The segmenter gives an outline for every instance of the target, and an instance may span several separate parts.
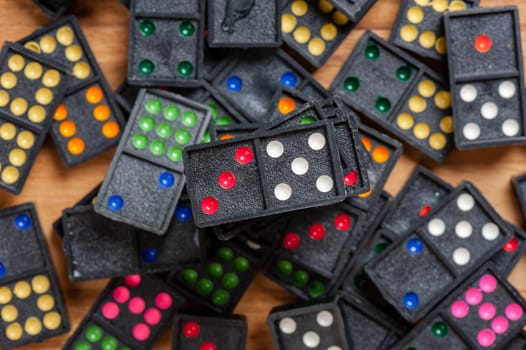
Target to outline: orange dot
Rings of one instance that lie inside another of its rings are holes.
[[[67,120],[62,122],[61,122],[59,126],[59,131],[62,136],[67,138],[72,136],[75,135],[75,134],[77,130],[76,125],[73,121]]]
[[[94,118],[98,121],[103,121],[107,120],[110,116],[111,112],[109,107],[108,106],[103,104],[104,105],[99,105],[93,110],[93,114]]]
[[[370,152],[372,147],[372,143],[370,139],[362,135],[361,140],[364,147],[367,151],[368,152]]]
[[[475,49],[481,53],[486,53],[491,50],[492,45],[492,41],[490,37],[489,36],[485,34],[481,34],[475,39],[474,43]]]
[[[68,115],[68,108],[63,104],[59,104],[53,116],[54,120],[60,121],[65,119]]]
[[[370,187],[368,191],[360,194],[357,196],[360,198],[366,198],[370,196],[372,192],[372,187]]]
[[[88,88],[86,92],[86,99],[89,103],[94,104],[98,103],[102,100],[103,96],[103,92],[100,88],[96,86],[91,86],[93,87]]]
[[[372,157],[374,161],[378,163],[382,163],[386,162],[389,158],[390,157],[389,150],[384,146],[377,146],[372,153]]]
[[[296,108],[296,104],[294,100],[292,98],[288,97],[284,97],[280,99],[278,104],[278,108],[281,114],[287,114],[291,112]]]
[[[83,152],[85,148],[85,144],[83,140],[79,138],[73,138],[68,141],[68,142],[67,146],[68,150],[71,154],[77,155],[82,153]]]
[[[113,121],[108,121],[110,122],[107,122],[103,125],[102,130],[103,135],[107,138],[113,138],[117,137],[120,131],[120,127],[117,123]]]
[[[221,136],[220,135],[220,140],[224,141],[225,140],[229,140],[234,138],[234,135],[230,134],[225,134]]]

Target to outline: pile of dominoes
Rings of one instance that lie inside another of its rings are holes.
[[[376,0],[133,0],[121,3],[129,8],[129,53],[127,78],[115,93],[110,89],[75,15],[64,16],[74,0],[34,0],[54,22],[23,38],[4,43],[0,56],[0,189],[19,194],[48,133],[66,167],[74,167],[116,146],[116,151],[103,181],[59,217],[53,226],[62,243],[71,282],[112,278],[62,349],[75,350],[152,350],[162,333],[171,328],[173,350],[242,350],[247,343],[247,318],[233,313],[258,271],[302,301],[275,307],[268,316],[268,326],[276,350],[403,350],[526,349],[526,301],[507,279],[526,249],[526,232],[503,219],[473,184],[467,180],[454,187],[423,166],[418,166],[395,198],[383,189],[406,145],[439,163],[446,161],[449,151],[526,144],[526,100],[518,9],[514,7],[479,7],[478,0],[402,0],[390,41],[365,31],[327,90],[310,73],[324,65]],[[0,349],[10,349],[70,332],[68,313],[34,205],[30,203],[0,210]],[[526,218],[526,174],[515,176],[512,181]]]

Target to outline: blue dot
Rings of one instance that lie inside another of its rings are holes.
[[[160,187],[165,188],[169,188],[173,186],[175,181],[175,179],[174,175],[168,172],[165,172],[161,173],[158,180],[159,182]]]
[[[6,269],[4,265],[0,262],[0,277],[2,277],[6,275]]]
[[[181,204],[176,207],[175,216],[178,221],[185,222],[191,219],[192,217],[192,212],[190,207],[186,205],[182,204]]]
[[[417,308],[419,303],[419,299],[417,294],[413,292],[408,292],[410,293],[406,293],[403,298],[403,304],[405,308],[411,310]]]
[[[227,79],[226,84],[228,89],[233,92],[237,92],[241,90],[243,85],[243,83],[240,77],[236,76],[231,76]]]
[[[18,230],[24,231],[28,229],[32,226],[32,219],[26,214],[21,214],[15,217],[15,225]]]
[[[294,73],[290,72],[286,72],[282,74],[281,79],[281,84],[286,87],[292,88],[296,86],[297,82],[297,77]]]
[[[420,239],[416,238],[410,238],[412,239],[408,240],[406,247],[409,252],[410,253],[416,255],[420,253],[422,251],[423,247],[423,243]]]
[[[154,248],[150,247],[148,247],[144,249],[142,253],[142,258],[145,263],[150,263],[148,264],[155,263],[158,259],[158,250]]]
[[[124,201],[122,197],[119,195],[113,195],[109,197],[108,202],[108,207],[110,210],[117,211],[122,209],[124,205]]]

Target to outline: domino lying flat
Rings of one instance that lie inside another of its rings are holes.
[[[32,0],[36,5],[40,7],[45,14],[52,19],[56,19],[62,15],[71,5],[75,0]]]
[[[376,0],[328,0],[323,2],[332,4],[347,16],[348,16],[351,21],[357,24],[361,19],[367,12],[376,2]],[[323,5],[327,6],[326,4]]]

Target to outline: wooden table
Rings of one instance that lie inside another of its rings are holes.
[[[0,209],[30,201],[36,205],[65,297],[73,332],[108,281],[72,283],[67,279],[67,268],[60,241],[53,233],[51,224],[61,213],[64,208],[69,207],[102,180],[112,157],[113,150],[72,169],[65,168],[49,138],[38,158],[21,195],[15,196],[0,192]],[[522,226],[524,223],[510,182],[511,176],[526,171],[526,147],[517,146],[479,151],[453,151],[445,164],[437,164],[408,147],[388,181],[386,188],[391,194],[396,194],[417,164],[423,164],[454,186],[464,179],[474,182],[505,219]],[[128,11],[115,0],[78,0],[73,10],[79,19],[96,57],[112,87],[116,87],[125,78],[127,66]],[[258,275],[236,310],[236,313],[245,314],[249,321],[248,350],[272,349],[270,337],[266,324],[266,316],[272,307],[290,302],[295,299],[277,285]],[[379,0],[376,4],[324,67],[316,72],[315,76],[324,86],[328,86],[366,28],[387,39],[399,7],[399,0]],[[0,0],[0,42],[15,40],[50,22],[42,12],[28,0]],[[526,26],[526,2],[519,0],[481,0],[481,6],[519,5],[524,33]],[[522,259],[509,280],[526,296],[526,278],[520,278],[526,271],[526,260]],[[37,346],[28,346],[20,349],[56,350],[65,343],[68,335],[50,339]],[[155,349],[170,349],[171,335],[167,331]],[[526,33],[523,34],[523,51],[526,47]]]

